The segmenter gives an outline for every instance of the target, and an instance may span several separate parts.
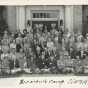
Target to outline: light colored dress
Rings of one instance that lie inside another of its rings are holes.
[[[19,66],[22,70],[23,69],[27,67],[26,58],[24,55],[24,53],[17,53],[17,59],[19,62]]]
[[[2,71],[6,71],[9,70],[9,54],[8,53],[4,54],[5,53],[1,54],[2,66]]]

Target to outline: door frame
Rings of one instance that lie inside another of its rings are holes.
[[[32,22],[35,21],[58,21],[58,29],[60,25],[60,14],[59,16],[60,12],[59,10],[49,10],[45,9],[41,10],[38,9],[38,10],[31,10],[31,25],[32,27]],[[49,12],[47,11],[51,11],[54,12],[52,11],[58,12],[58,14],[56,18],[33,18],[32,15],[34,11],[36,12],[37,11],[43,11],[41,12],[45,11]]]

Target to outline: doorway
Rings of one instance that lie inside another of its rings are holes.
[[[58,29],[58,21],[32,21],[32,28],[34,28],[34,25],[37,24],[43,24],[43,28],[45,28],[46,25],[47,27],[47,31],[50,31],[51,29],[51,24],[54,23],[56,24],[56,29]]]

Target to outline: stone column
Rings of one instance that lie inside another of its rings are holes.
[[[81,33],[82,31],[82,6],[78,5],[80,6],[74,6],[74,13],[73,17],[74,19],[73,18],[74,24],[74,32],[76,32]]]
[[[67,28],[69,32],[73,32],[73,6],[65,6],[65,31]]]
[[[29,33],[30,31],[32,28],[31,29],[32,25],[32,21],[31,10],[31,6],[27,6],[26,9],[26,28]],[[27,25],[28,19],[30,21],[30,25]]]
[[[65,9],[65,30],[66,28],[70,31],[69,32],[81,33],[82,31],[82,6],[66,6]]]
[[[19,28],[22,33],[24,28],[25,30],[25,6],[19,6],[17,7],[16,8],[16,15],[17,23],[16,21],[17,25],[16,24],[18,30]]]
[[[30,6],[27,6],[26,9],[26,24],[28,19],[29,20],[31,21],[31,11]]]
[[[7,21],[9,29],[11,32],[15,32],[16,30],[16,7],[14,6],[7,6],[7,16],[6,14],[7,18]]]
[[[61,6],[60,12],[59,16],[60,14],[59,21],[63,20],[61,21],[63,21],[63,25],[61,25],[62,30],[64,30],[65,24],[65,10],[64,6]]]

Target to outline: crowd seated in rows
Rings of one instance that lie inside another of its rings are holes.
[[[88,34],[86,34],[85,38],[81,33],[77,34],[79,33],[74,34],[73,32],[65,32],[65,31],[61,29],[57,29],[55,23],[51,24],[51,28],[52,29],[48,30],[46,25],[45,27],[43,24],[36,24],[34,25],[35,27],[29,31],[26,30],[28,29],[24,29],[22,34],[18,29],[15,33],[11,33],[11,35],[9,35],[7,31],[4,31],[4,34],[2,40],[1,38],[0,47],[0,64],[1,72],[10,73],[14,73],[18,71],[24,71],[28,73],[56,73],[54,74],[61,73],[71,73],[69,72],[76,73],[80,73],[84,72],[84,67],[88,66]]]

